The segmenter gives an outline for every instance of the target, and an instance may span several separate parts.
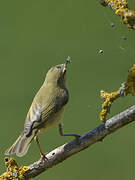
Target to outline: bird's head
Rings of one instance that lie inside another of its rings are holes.
[[[53,67],[50,69],[49,70],[47,73],[45,80],[46,83],[53,83],[57,85],[61,86],[65,85],[66,77],[67,67],[70,62],[71,62],[70,57],[69,57],[65,60],[67,61],[63,64],[57,65]]]

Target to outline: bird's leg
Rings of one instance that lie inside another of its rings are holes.
[[[41,147],[39,141],[38,136],[36,136],[35,139],[37,145],[39,149],[41,157],[42,157],[42,160],[46,160],[44,159],[48,160],[46,156],[48,153],[43,153],[41,149]]]
[[[80,135],[74,134],[64,134],[62,126],[62,123],[60,123],[59,126],[59,134],[62,136],[74,136],[78,144],[79,140]]]

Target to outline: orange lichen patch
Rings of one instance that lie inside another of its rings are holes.
[[[124,24],[125,24],[130,28],[135,29],[135,11],[129,10],[128,6],[128,2],[125,0],[102,0],[100,1],[102,5],[106,7],[107,6],[111,8],[112,8],[112,9],[115,13],[115,14],[120,16]]]
[[[0,180],[23,180],[24,178],[24,173],[29,170],[29,167],[25,166],[19,168],[17,164],[17,163],[14,158],[5,158],[5,165],[7,170],[8,171],[4,173],[0,176]]]
[[[135,93],[135,63],[132,68],[129,70],[129,74],[126,81],[126,93],[125,91],[126,95],[129,93],[133,95],[134,97]]]
[[[101,93],[101,97],[105,100],[103,104],[102,105],[102,110],[100,114],[100,119],[102,122],[106,122],[106,117],[107,115],[110,111],[111,106],[114,100],[115,100],[120,96],[120,92],[121,88],[119,90],[111,93],[108,93],[102,90]]]

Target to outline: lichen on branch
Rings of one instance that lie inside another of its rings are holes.
[[[100,119],[102,122],[106,122],[106,117],[107,115],[110,111],[111,106],[114,101],[120,97],[123,97],[129,95],[127,94],[132,94],[134,97],[135,93],[135,65],[133,65],[133,67],[129,70],[129,74],[128,75],[125,83],[122,83],[121,87],[116,91],[109,93],[105,92],[107,91],[101,90],[101,98],[105,99],[104,100],[103,104],[102,105],[102,110],[100,114]]]
[[[24,173],[26,173],[29,169],[29,167],[27,166],[23,166],[19,168],[17,163],[14,158],[7,158],[6,156],[5,161],[5,166],[7,171],[0,176],[0,180],[23,180],[24,178]]]
[[[123,23],[127,25],[130,28],[135,29],[135,11],[131,10],[129,10],[128,6],[128,2],[125,0],[100,0],[101,5],[105,6],[103,7],[107,7],[107,6],[111,8],[114,12],[117,15],[121,17]]]
[[[129,74],[126,81],[126,92],[125,90],[126,96],[128,94],[132,94],[134,97],[135,93],[135,63],[132,68],[129,70]]]

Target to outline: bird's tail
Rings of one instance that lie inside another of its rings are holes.
[[[6,150],[5,155],[8,155],[15,154],[19,157],[20,157],[24,156],[27,152],[32,140],[33,140],[34,136],[35,136],[33,132],[33,134],[30,135],[32,136],[27,137],[25,133],[22,133],[15,142],[10,148]]]

